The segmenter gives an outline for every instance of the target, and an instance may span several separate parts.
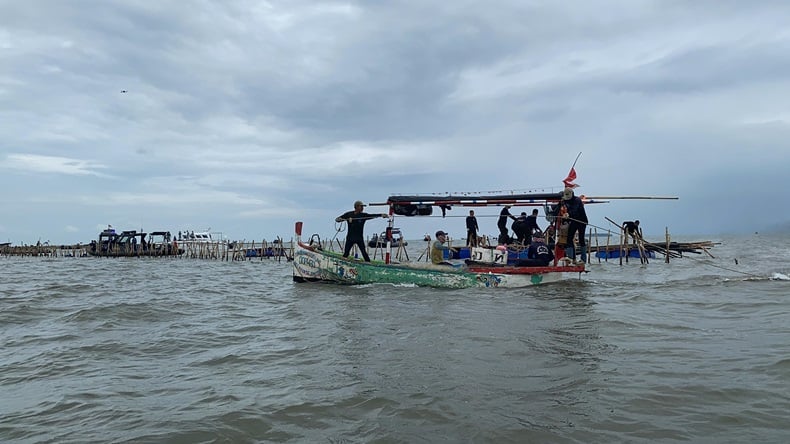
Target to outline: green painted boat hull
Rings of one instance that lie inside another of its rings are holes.
[[[346,259],[337,253],[317,250],[298,244],[294,251],[293,270],[294,281],[299,282],[319,281],[343,284],[361,284],[384,283],[399,285],[411,285],[444,288],[496,287],[511,288],[518,288],[558,281],[570,277],[579,278],[579,266],[567,272],[556,271],[543,273],[526,273],[523,268],[518,271],[511,267],[491,267],[491,271],[473,272],[445,265],[435,265],[428,263],[388,264],[378,261],[366,262]]]

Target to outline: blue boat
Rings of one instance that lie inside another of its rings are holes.
[[[595,258],[602,258],[615,259],[621,257],[621,250],[618,248],[607,251],[604,250],[595,252]],[[629,248],[627,251],[627,256],[633,258],[640,258],[640,251],[636,248]],[[644,253],[644,257],[651,258],[655,258],[655,251],[646,250]]]

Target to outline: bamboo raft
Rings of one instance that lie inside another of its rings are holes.
[[[685,242],[670,242],[669,244],[658,242],[648,242],[646,241],[641,244],[644,250],[662,254],[669,253],[670,257],[675,258],[683,257],[683,253],[704,254],[710,255],[708,250],[717,244],[711,241]],[[630,244],[622,244],[594,245],[589,247],[590,253],[595,253],[601,251],[605,252],[624,251],[632,250],[637,247],[632,243]]]

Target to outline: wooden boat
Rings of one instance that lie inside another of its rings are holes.
[[[401,284],[446,288],[491,287],[519,288],[571,278],[579,279],[586,270],[584,263],[576,263],[564,257],[561,249],[555,249],[555,261],[547,266],[537,267],[520,266],[509,261],[507,253],[492,247],[469,247],[469,259],[450,265],[438,265],[428,262],[400,262],[392,259],[391,250],[385,250],[384,260],[367,262],[343,257],[340,253],[322,250],[320,243],[312,243],[315,235],[306,243],[302,241],[302,222],[296,222],[293,267],[293,279],[297,282],[328,282],[344,284],[365,284],[378,283]],[[482,196],[390,196],[385,203],[374,204],[370,206],[389,206],[391,228],[395,216],[421,216],[430,215],[434,206],[445,210],[453,206],[498,206],[507,205],[538,206],[547,205],[547,209],[558,204],[563,193],[533,193],[533,194]],[[559,217],[551,222],[559,224]],[[586,203],[597,203],[587,199]]]
[[[404,238],[399,228],[393,228],[389,231],[391,232],[390,241],[390,248],[397,248],[401,246],[407,246],[408,242]],[[380,235],[376,234],[368,241],[368,246],[372,248],[387,248],[387,231],[383,231]]]
[[[585,270],[585,264],[574,265],[568,261],[561,261],[556,265],[544,267],[519,267],[506,265],[507,254],[496,254],[494,249],[473,247],[473,256],[481,260],[453,266],[438,265],[428,262],[408,262],[376,261],[366,262],[349,258],[343,258],[340,253],[322,250],[318,244],[312,245],[302,242],[302,222],[296,222],[295,227],[296,241],[294,249],[293,270],[293,278],[295,282],[328,282],[342,284],[369,284],[374,283],[407,284],[422,286],[448,288],[491,287],[516,288],[557,281],[569,276],[579,277]]]
[[[150,256],[177,256],[184,253],[184,249],[178,247],[176,241],[170,242],[170,232],[156,231],[151,233],[139,232],[134,230],[122,231],[119,235],[113,228],[107,228],[100,233],[98,241],[92,241],[89,246],[87,252],[90,256],[113,257]]]
[[[471,194],[457,195],[392,195],[383,203],[371,203],[370,206],[389,206],[389,230],[393,229],[395,216],[430,216],[435,208],[441,210],[443,216],[454,206],[480,207],[485,206],[542,206],[550,226],[545,230],[557,239],[549,239],[547,243],[554,251],[554,260],[546,266],[520,266],[526,262],[517,256],[513,258],[504,246],[490,247],[469,247],[469,259],[449,265],[392,260],[391,236],[383,261],[364,262],[344,257],[338,253],[323,250],[318,236],[314,234],[306,244],[302,240],[302,222],[295,222],[296,240],[293,259],[293,279],[297,282],[319,281],[346,284],[366,284],[379,283],[402,284],[449,288],[486,287],[516,288],[557,281],[570,277],[579,278],[586,270],[586,264],[564,256],[567,226],[562,224],[564,207],[560,205],[564,192],[484,195]],[[580,196],[584,204],[605,203],[609,199],[673,199],[677,198],[627,196],[623,197],[588,197]],[[576,187],[575,160],[567,177],[562,181],[565,189]]]

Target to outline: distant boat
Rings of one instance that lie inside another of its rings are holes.
[[[91,242],[87,251],[90,256],[109,257],[154,256],[176,256],[184,253],[184,249],[178,247],[175,241],[171,242],[171,232],[157,231],[151,233],[139,232],[132,230],[122,231],[119,235],[113,228],[107,228],[100,233],[98,239]]]
[[[372,248],[387,248],[387,236],[386,231],[379,234],[381,235],[374,234],[368,243],[368,246]],[[399,228],[392,228],[391,231],[392,234],[390,243],[392,248],[397,248],[401,246],[407,246],[408,242],[404,239],[401,232]]]
[[[182,242],[201,243],[206,243],[220,240],[222,239],[215,239],[211,232],[208,230],[203,231],[186,231],[182,233],[180,232],[177,240]]]

